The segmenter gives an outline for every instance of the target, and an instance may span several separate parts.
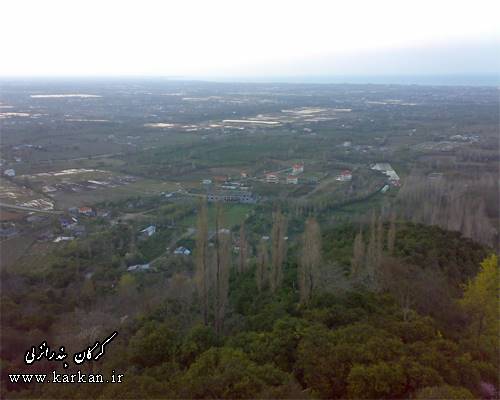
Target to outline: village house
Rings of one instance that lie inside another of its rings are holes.
[[[73,236],[57,236],[53,241],[54,243],[58,243],[62,241],[71,241],[75,239],[75,237]]]
[[[289,175],[288,177],[287,175],[286,182],[288,184],[292,184],[297,185],[298,183],[298,177],[293,175]]]
[[[297,164],[293,164],[292,169],[292,175],[298,175],[304,172],[304,164],[302,163],[295,163]]]
[[[151,225],[141,230],[140,233],[144,238],[150,237],[155,234],[156,230],[156,226],[155,225]]]
[[[351,181],[352,179],[352,172],[349,170],[343,170],[336,178],[337,181]]]
[[[16,174],[14,169],[7,169],[4,171],[4,175],[10,177],[15,177]]]
[[[78,209],[78,213],[85,216],[90,217],[95,216],[95,213],[93,209],[89,207],[83,206],[85,207],[81,207]]]
[[[174,250],[174,254],[177,255],[183,255],[187,256],[191,254],[191,250],[188,249],[188,248],[181,246],[179,247],[178,247]]]

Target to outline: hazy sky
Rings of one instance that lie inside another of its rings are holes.
[[[237,0],[157,0],[7,0],[0,3],[0,75],[122,75],[231,76],[362,74],[425,74],[496,73],[500,67],[499,55],[500,33],[500,2],[496,0],[366,0],[319,1]]]

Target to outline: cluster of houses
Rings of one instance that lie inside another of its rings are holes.
[[[203,185],[211,185],[214,181],[221,189],[230,190],[238,190],[247,191],[251,188],[249,186],[243,183],[238,181],[234,181],[228,176],[216,176],[212,179],[204,179],[201,181]],[[246,177],[246,172],[245,175]]]
[[[51,241],[55,243],[66,242],[74,240],[78,237],[86,236],[86,229],[85,225],[81,224],[79,220],[80,216],[91,216],[96,215],[94,210],[88,207],[82,207],[80,208],[75,207],[68,209],[68,213],[59,217],[58,224],[61,229],[58,236],[52,229],[49,229],[37,236],[38,241]],[[0,229],[0,239],[6,239],[15,236],[20,232],[14,225],[8,226],[3,224]],[[35,214],[30,214],[25,219],[25,221],[33,226],[33,224],[42,223],[47,221],[49,217]]]
[[[65,241],[71,241],[78,237],[84,236],[86,233],[86,229],[84,225],[79,224],[79,221],[77,217],[79,213],[71,213],[70,211],[70,215],[59,218],[59,222],[61,227],[67,235],[63,235],[56,237],[52,242],[57,243]],[[84,215],[87,216],[88,214],[81,213],[80,215]]]
[[[74,240],[75,238],[85,236],[86,232],[85,226],[79,223],[79,217],[93,217],[98,215],[96,211],[93,208],[86,206],[80,207],[72,207],[68,209],[68,214],[59,218],[59,223],[61,228],[65,233],[56,237],[52,240],[53,236],[47,234],[43,235],[38,239],[43,240],[51,240],[55,243],[66,242]],[[99,215],[108,216],[106,212]],[[33,218],[33,222],[37,222]]]
[[[250,191],[250,187],[239,181],[231,181],[231,178],[227,176],[214,176],[213,181],[210,179],[203,179],[201,184],[207,185],[207,201],[210,202],[238,203],[249,204],[255,204],[259,199]],[[212,182],[215,181],[217,184],[215,191],[212,187]],[[241,172],[241,177],[247,177],[246,172]]]
[[[285,179],[285,183],[288,184],[297,185],[299,182],[299,175],[304,172],[304,163],[297,163],[293,164],[290,172]],[[280,183],[280,176],[278,172],[270,172],[265,174],[265,182],[275,184]]]
[[[144,240],[154,235],[157,231],[156,225],[150,225],[145,228],[139,231],[140,238]],[[146,271],[151,269],[151,264],[152,263],[148,262],[143,264],[137,264],[131,265],[127,267],[127,271],[132,272],[137,272]],[[178,246],[173,252],[174,255],[188,256],[191,255],[191,250],[183,246]],[[170,250],[167,248],[167,252]]]

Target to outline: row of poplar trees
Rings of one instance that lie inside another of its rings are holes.
[[[382,266],[384,259],[384,247],[386,246],[386,254],[390,256],[394,255],[396,236],[396,217],[395,212],[391,214],[386,237],[385,235],[384,224],[381,216],[377,216],[372,213],[368,235],[370,235],[366,244],[362,229],[361,227],[355,238],[353,248],[353,256],[351,260],[351,277],[356,282],[362,282],[377,289],[381,283]]]
[[[215,229],[213,246],[209,245],[209,236],[207,208],[205,202],[200,202],[197,227],[196,248],[195,254],[196,260],[196,270],[195,279],[201,303],[204,324],[208,326],[210,310],[213,310],[214,329],[218,335],[221,333],[228,299],[229,277],[231,262],[231,251],[232,243],[229,229],[225,225],[224,218],[221,205],[217,205],[215,220]]]
[[[223,208],[220,204],[216,204],[215,223],[215,231],[209,238],[207,204],[202,201],[199,206],[195,255],[196,265],[196,271],[195,278],[204,322],[207,326],[212,318],[214,328],[218,336],[222,333],[224,319],[227,309],[229,285],[229,276],[232,266],[232,243],[231,232],[224,219]],[[287,218],[279,209],[273,213],[273,224],[270,238],[265,236],[259,242],[257,248],[255,276],[257,289],[261,292],[267,290],[274,294],[283,284],[283,271],[287,255]],[[319,269],[321,262],[321,234],[319,225],[315,219],[309,218],[306,222],[305,230],[302,240],[302,249],[298,271],[298,280],[301,302],[307,302],[310,298],[319,281]],[[246,238],[244,222],[240,227],[239,239],[238,274],[247,270],[250,248]]]

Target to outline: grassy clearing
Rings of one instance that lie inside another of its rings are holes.
[[[224,216],[226,224],[230,227],[233,227],[240,224],[247,218],[247,215],[251,213],[255,206],[254,205],[240,204],[229,204],[224,206]],[[208,217],[209,229],[215,229],[215,222],[216,208],[214,204],[210,204],[208,208]],[[187,227],[195,227],[196,223],[197,215],[190,215],[179,222],[179,226],[180,225]]]

